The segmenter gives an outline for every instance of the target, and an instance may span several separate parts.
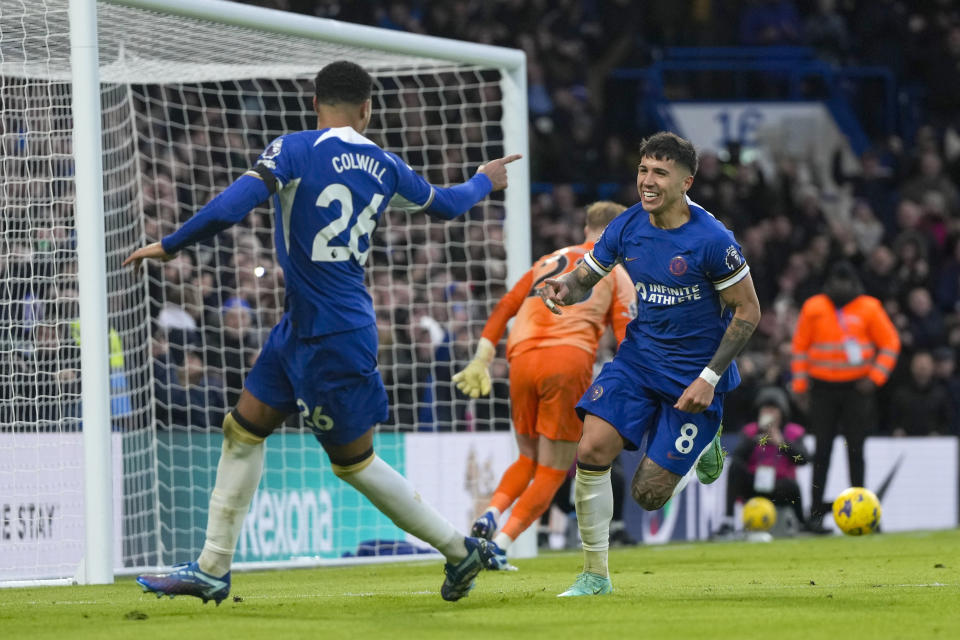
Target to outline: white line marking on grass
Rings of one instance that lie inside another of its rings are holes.
[[[384,596],[410,596],[439,595],[439,591],[422,590],[421,591],[385,592],[358,592],[336,593],[300,594],[290,595],[244,595],[240,596],[244,601],[253,600],[283,600],[323,598],[355,597],[360,598]],[[0,607],[18,607],[42,605],[65,606],[80,606],[101,605],[115,603],[115,600],[98,601],[94,600],[68,601],[43,601],[0,602]],[[148,595],[153,596],[153,594],[145,594],[138,600],[142,600]]]
[[[427,590],[420,591],[360,592],[328,593],[281,595],[246,595],[240,596],[243,601],[254,600],[283,600],[350,597],[363,598],[383,596],[432,596],[439,595],[439,591]],[[114,604],[117,600],[111,600],[45,601],[5,602],[0,602],[0,607],[17,607],[43,605],[66,606],[81,606]],[[960,584],[933,582],[935,583],[903,584],[881,584],[869,585],[873,588],[893,587],[898,588],[939,588],[958,587]],[[805,589],[812,585],[802,584],[777,584],[765,585],[754,585],[759,589]],[[858,586],[850,584],[818,584],[814,586],[822,588],[846,588]],[[154,594],[144,594],[139,600],[143,600],[145,596]]]
[[[66,605],[66,606],[79,605],[83,606],[90,605],[97,605],[106,604],[114,601],[98,601],[94,600],[78,601],[33,601],[11,602],[0,602],[0,607],[10,607],[15,606],[19,607],[24,606],[31,606],[48,604],[57,606]]]
[[[817,582],[816,586],[805,583],[801,584],[771,584],[767,585],[763,584],[751,585],[761,589],[806,589],[815,586],[819,588],[848,588],[862,586],[868,586],[848,583],[833,583],[829,584]],[[888,584],[876,583],[867,585],[872,588],[892,587],[899,588],[924,588],[955,587],[960,586],[960,584],[946,583],[903,584]]]
[[[241,596],[244,601],[249,600],[279,600],[298,599],[321,598],[356,597],[361,598],[383,596],[408,596],[439,595],[439,591],[421,590],[423,591],[378,592],[356,592],[334,593],[301,594],[297,595],[261,595]]]

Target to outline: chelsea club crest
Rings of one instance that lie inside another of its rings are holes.
[[[678,255],[672,258],[669,264],[669,270],[672,275],[677,276],[682,276],[686,272],[688,267],[687,263],[683,257]]]

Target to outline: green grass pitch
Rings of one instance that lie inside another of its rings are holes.
[[[369,638],[462,638],[705,639],[877,639],[960,638],[960,530],[852,537],[782,539],[769,543],[726,542],[643,546],[611,551],[612,596],[556,599],[581,569],[581,553],[546,553],[535,559],[515,560],[521,571],[512,573],[483,572],[470,596],[456,603],[444,602],[437,593],[443,577],[440,560],[375,565],[235,574],[231,596],[218,607],[185,596],[172,600],[142,593],[131,578],[120,578],[115,585],[0,589],[0,637],[13,639],[134,638],[214,639]]]

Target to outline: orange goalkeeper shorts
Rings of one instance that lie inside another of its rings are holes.
[[[575,406],[592,382],[594,356],[582,349],[570,346],[553,346],[524,352],[510,360],[510,391],[513,423],[517,433],[533,437],[541,435],[549,439],[578,442],[582,434],[583,425],[575,410]]]

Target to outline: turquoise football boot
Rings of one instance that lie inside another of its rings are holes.
[[[611,594],[613,590],[612,583],[609,577],[605,577],[592,573],[585,572],[578,575],[573,585],[566,591],[558,595],[558,597],[586,596]]]

